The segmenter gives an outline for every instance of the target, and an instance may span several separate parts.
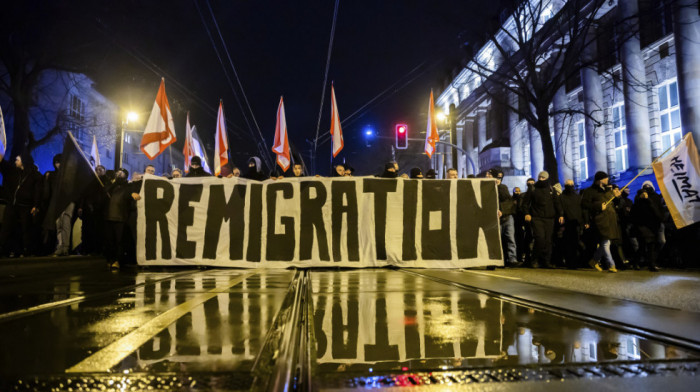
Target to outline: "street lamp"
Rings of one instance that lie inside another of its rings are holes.
[[[123,161],[124,135],[125,137],[126,126],[137,121],[139,117],[138,113],[132,111],[128,111],[124,119],[120,119],[119,124],[119,128],[117,131],[119,140],[116,144],[115,153],[115,160],[114,169],[116,170],[122,167]]]

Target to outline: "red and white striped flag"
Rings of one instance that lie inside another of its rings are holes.
[[[286,172],[290,165],[290,156],[288,139],[287,134],[287,127],[283,100],[282,96],[278,108],[274,143],[272,150],[277,156],[276,163]]]
[[[430,158],[434,152],[436,148],[436,144],[439,140],[439,133],[438,135],[436,120],[434,106],[433,93],[431,89],[429,108],[429,113],[428,117],[426,137],[425,148],[425,152]]]
[[[169,106],[164,85],[164,79],[162,79],[156,98],[153,109],[146,126],[143,137],[140,144],[140,148],[149,159],[152,160],[162,153],[168,146],[176,141],[173,118]]]
[[[215,146],[214,166],[215,174],[218,177],[221,173],[221,168],[228,163],[228,143],[222,102],[220,100],[220,104],[217,119],[217,124]]]
[[[344,144],[341,126],[339,118],[338,109],[333,86],[332,84],[331,97],[332,101],[331,124],[330,131],[332,143],[332,151],[333,157],[336,157],[343,148]]]
[[[195,156],[193,144],[192,129],[190,125],[189,116],[189,112],[187,113],[185,143],[183,148],[184,162],[184,169],[185,173],[189,173],[189,169],[192,157]]]

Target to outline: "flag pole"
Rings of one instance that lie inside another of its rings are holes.
[[[631,180],[622,188],[621,187],[620,192],[621,192],[628,188],[631,184],[633,182],[647,170],[651,167],[667,153],[672,149],[676,147],[678,144],[682,142],[684,138],[681,138],[680,140],[672,145],[641,171]],[[605,203],[606,208],[609,203],[611,203],[615,199],[615,195]]]

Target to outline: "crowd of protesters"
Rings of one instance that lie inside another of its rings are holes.
[[[679,267],[672,259],[677,256],[665,239],[674,226],[662,199],[648,180],[631,200],[629,191],[610,184],[608,174],[596,172],[592,186],[576,191],[573,180],[566,180],[563,190],[559,184],[552,184],[546,171],[539,173],[537,180],[528,178],[523,192],[518,186],[511,191],[502,183],[503,173],[500,169],[491,169],[484,175],[495,179],[498,187],[499,215],[505,265],[511,267],[553,268],[557,267],[576,268],[587,267],[615,272],[621,267],[657,271],[659,262]],[[21,154],[12,163],[2,159],[0,167],[3,176],[2,199],[5,203],[0,236],[0,257],[88,255],[103,255],[111,267],[119,269],[120,263],[135,263],[137,209],[143,174],[138,172],[130,173],[125,169],[107,170],[99,164],[95,169],[96,178],[86,180],[91,182],[83,197],[73,202],[52,221],[47,224],[45,215],[59,178],[61,154],[53,158],[54,170],[40,174],[30,154]],[[263,169],[261,159],[252,156],[243,170],[230,164],[222,166],[220,178],[238,177],[256,180],[279,179],[287,176],[300,177],[305,176],[303,165],[295,163],[285,174],[278,169],[268,174]],[[436,179],[436,172],[431,169],[424,174],[418,167],[401,174],[397,162],[388,162],[377,178]],[[201,158],[194,156],[186,174],[178,168],[161,175],[168,178],[212,176],[201,166]],[[340,164],[333,167],[332,177],[352,177],[355,170],[349,165]],[[82,223],[80,246],[71,248],[72,226],[79,217]],[[446,179],[458,179],[458,170],[446,170]],[[155,175],[155,166],[145,166],[144,173]]]

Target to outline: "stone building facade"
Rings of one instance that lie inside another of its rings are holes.
[[[595,57],[598,66],[582,68],[578,79],[573,77],[556,93],[551,107],[550,126],[561,182],[570,178],[580,185],[589,181],[596,171],[605,171],[618,178],[632,177],[689,131],[700,142],[700,17],[697,0],[605,0],[596,14],[591,16],[601,25],[614,25],[613,34],[602,34],[581,54],[582,58]],[[479,89],[480,77],[464,67],[449,83],[439,96],[435,104],[447,113],[453,105],[456,124],[456,144],[469,154],[459,153],[458,170],[461,176],[482,173],[493,167],[502,167],[510,183],[522,185],[527,177],[535,177],[544,168],[544,156],[539,133],[517,113],[498,103]],[[432,160],[432,166],[439,174],[452,165],[452,149],[441,145]],[[542,18],[556,18],[567,0],[529,0],[544,2]],[[488,43],[479,49],[472,61],[499,61]],[[619,40],[614,33],[620,29],[639,32],[627,39]],[[442,139],[449,140],[448,132],[443,132]],[[503,99],[518,100],[515,96]]]

